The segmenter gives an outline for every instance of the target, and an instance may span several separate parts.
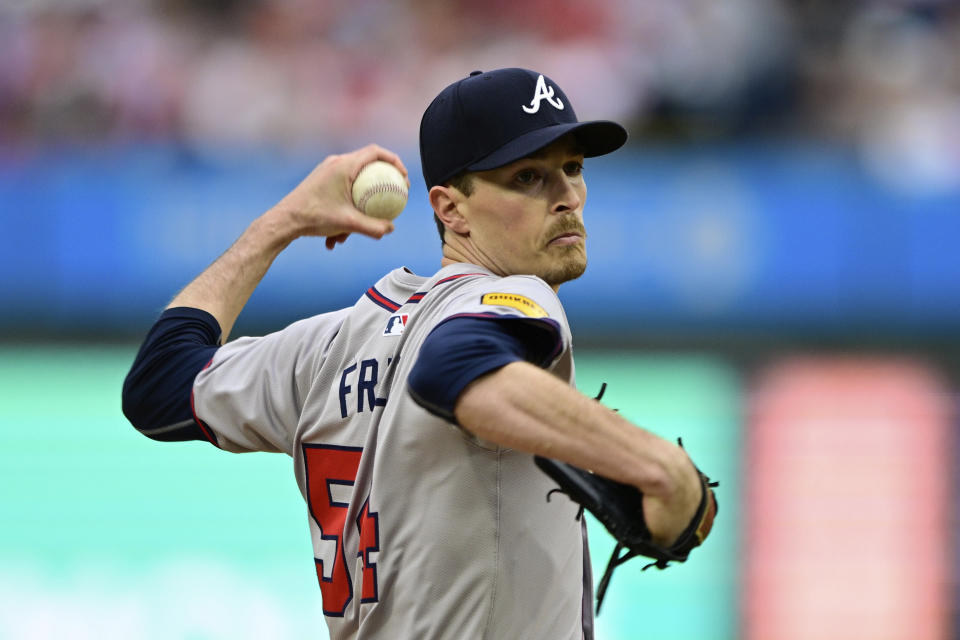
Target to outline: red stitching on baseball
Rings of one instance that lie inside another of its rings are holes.
[[[358,209],[365,210],[365,207],[368,201],[372,196],[388,191],[393,191],[403,196],[407,196],[407,190],[393,183],[377,183],[365,192],[365,193],[358,204]]]

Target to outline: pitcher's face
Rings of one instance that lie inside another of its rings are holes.
[[[561,283],[580,277],[586,268],[586,234],[583,222],[583,211],[586,195],[586,187],[582,173],[584,157],[571,136],[566,136],[534,154],[499,168],[474,173],[473,192],[461,205],[461,211],[469,224],[469,242],[488,269],[499,275],[537,275],[555,288]]]

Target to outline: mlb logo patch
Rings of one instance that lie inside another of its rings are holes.
[[[409,314],[394,314],[389,318],[382,336],[399,336],[403,334],[404,329],[409,317]]]

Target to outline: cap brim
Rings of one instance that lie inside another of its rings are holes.
[[[476,172],[500,167],[520,159],[536,152],[569,133],[574,134],[586,157],[594,157],[607,154],[619,148],[626,142],[628,135],[623,126],[611,121],[590,121],[559,124],[534,130],[518,137],[476,162],[465,168]]]

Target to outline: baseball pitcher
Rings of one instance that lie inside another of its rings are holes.
[[[680,447],[636,426],[575,389],[570,329],[556,290],[586,268],[584,159],[612,152],[626,142],[626,130],[611,121],[579,122],[568,98],[548,76],[521,68],[473,73],[445,88],[426,109],[419,129],[422,169],[441,239],[440,269],[426,277],[398,267],[361,292],[352,307],[320,313],[265,336],[226,340],[239,313],[276,256],[300,236],[321,236],[330,250],[356,232],[379,239],[393,230],[393,222],[363,215],[351,202],[351,183],[365,165],[380,159],[407,173],[398,156],[375,145],[325,160],[297,187],[252,223],[234,245],[176,296],[149,331],[123,386],[123,412],[142,434],[161,441],[200,439],[231,452],[270,451],[290,454],[305,505],[323,611],[332,639],[489,638],[580,639],[593,637],[593,587],[581,506],[592,509],[626,549],[654,557],[659,567],[682,559],[708,534],[717,505],[710,484]]]

